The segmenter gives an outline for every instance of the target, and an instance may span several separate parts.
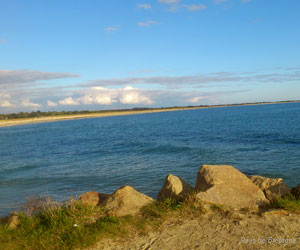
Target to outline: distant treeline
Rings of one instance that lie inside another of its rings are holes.
[[[44,112],[40,111],[24,112],[5,114],[0,114],[0,120],[7,120],[12,119],[27,118],[44,117],[57,116],[70,115],[85,114],[114,112],[127,111],[135,111],[148,110],[151,108],[134,108],[132,109],[112,110],[91,111],[87,110],[81,111],[59,111],[61,112],[56,111],[52,111]]]
[[[18,119],[23,118],[48,117],[51,116],[76,115],[83,114],[108,113],[115,112],[138,111],[155,110],[164,109],[168,109],[189,108],[212,107],[225,106],[230,106],[251,105],[260,104],[271,103],[269,102],[258,102],[254,103],[241,103],[237,104],[221,105],[208,105],[188,106],[184,106],[164,107],[158,108],[142,107],[138,107],[130,109],[121,109],[93,111],[86,110],[80,111],[52,111],[44,112],[40,111],[24,112],[5,114],[0,114],[0,120]],[[284,101],[272,102],[275,103],[300,102],[299,100],[295,101]]]

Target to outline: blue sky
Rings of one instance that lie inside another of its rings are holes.
[[[130,108],[147,106],[152,107],[186,105],[217,104],[300,99],[300,0],[154,0],[150,1],[134,0],[35,0],[0,0],[0,113],[40,110],[66,110]]]

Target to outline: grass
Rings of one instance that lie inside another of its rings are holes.
[[[284,209],[289,211],[298,212],[299,214],[300,210],[300,199],[296,199],[292,194],[290,194],[280,198],[278,198],[272,201],[271,205],[275,208],[279,208]]]
[[[113,217],[107,216],[105,212],[101,206],[92,207],[84,204],[77,200],[71,199],[65,203],[57,203],[48,198],[40,197],[29,198],[19,214],[19,218],[20,222],[18,227],[14,229],[9,229],[5,223],[6,218],[0,218],[0,250],[12,249],[16,250],[21,249],[82,249],[93,245],[105,238],[114,238],[120,241],[128,239],[137,236],[143,236],[153,230],[158,231],[163,230],[170,221],[173,224],[180,223],[188,218],[196,218],[202,215],[205,210],[194,194],[183,198],[169,198],[162,201],[156,201],[142,208],[141,213],[137,216]],[[300,200],[291,195],[281,198],[273,200],[271,204],[272,208],[279,208],[300,213]],[[217,212],[223,212],[222,206],[216,205],[211,205],[210,210]]]
[[[161,230],[165,222],[170,219],[199,215],[203,212],[201,205],[193,196],[182,199],[167,199],[163,201],[156,201],[143,208],[140,215],[136,216],[114,217],[107,216],[101,207],[93,207],[83,204],[79,201],[70,200],[69,202],[62,204],[55,203],[49,199],[39,198],[29,199],[22,212],[19,213],[20,223],[18,227],[14,229],[9,229],[4,223],[0,223],[0,249],[76,249],[85,248],[94,244],[104,238],[112,238],[125,239],[132,236],[145,235],[151,230]]]

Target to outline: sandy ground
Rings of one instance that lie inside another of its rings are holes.
[[[157,249],[161,250],[178,249],[199,249],[203,250],[218,249],[222,250],[233,249],[291,249],[300,249],[300,218],[299,214],[289,213],[278,210],[273,211],[261,214],[247,212],[247,213],[231,211],[224,214],[212,212],[208,212],[196,219],[176,219],[168,221],[161,232],[151,232],[146,236],[140,237],[136,237],[129,239],[114,240],[105,239],[98,243],[96,247],[89,249],[97,250],[101,249],[112,250],[130,249],[153,250]]]
[[[184,110],[196,109],[209,108],[216,108],[236,106],[262,105],[272,104],[289,103],[300,102],[300,100],[298,101],[277,102],[261,103],[254,103],[235,105],[221,105],[201,107],[192,107],[174,108],[170,108],[156,109],[141,111],[121,111],[102,113],[81,114],[75,115],[66,115],[50,117],[25,118],[6,120],[0,120],[0,127],[4,127],[36,123],[46,122],[50,122],[64,120],[69,120],[89,118],[105,117],[114,116],[128,115],[139,114],[153,113],[162,112],[166,112]]]

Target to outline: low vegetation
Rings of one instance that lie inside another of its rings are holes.
[[[276,208],[279,208],[294,212],[300,212],[300,199],[296,199],[292,194],[290,194],[280,198],[278,198],[272,201],[272,206]]]
[[[6,120],[17,119],[28,118],[47,117],[63,116],[70,115],[90,114],[94,114],[99,113],[99,114],[103,113],[114,112],[124,111],[128,111],[141,110],[139,111],[146,110],[150,110],[147,108],[134,108],[136,109],[126,110],[111,110],[91,111],[87,110],[79,111],[59,111],[61,112],[55,111],[42,112],[40,111],[24,112],[5,114],[0,114],[0,120]]]
[[[19,221],[19,225],[14,229],[9,229],[6,222],[7,218],[2,218],[2,223],[0,223],[0,249],[67,249],[84,248],[92,245],[106,237],[114,237],[146,235],[151,230],[161,230],[165,222],[172,218],[172,223],[178,218],[200,215],[203,211],[201,206],[192,195],[184,200],[169,199],[159,202],[157,201],[143,208],[140,215],[136,216],[114,217],[106,216],[103,210],[100,206],[93,207],[85,205],[78,201],[71,200],[63,204],[59,204],[45,198],[30,199],[24,207],[23,212],[18,213]]]
[[[16,228],[9,228],[7,221],[9,217],[0,219],[0,249],[81,249],[91,246],[105,238],[118,238],[118,240],[125,240],[129,237],[141,236],[145,235],[152,230],[163,230],[168,223],[176,224],[187,218],[196,218],[202,215],[205,210],[194,194],[184,198],[173,199],[169,198],[162,201],[156,201],[144,207],[139,216],[112,217],[107,215],[101,206],[92,207],[84,204],[80,200],[71,199],[63,204],[57,203],[48,198],[40,197],[35,197],[28,199],[26,203],[18,214],[18,218],[19,222]],[[300,212],[300,200],[291,195],[289,195],[272,201],[272,208],[280,208],[295,212]],[[213,205],[209,208],[217,213],[223,210],[221,206]]]

